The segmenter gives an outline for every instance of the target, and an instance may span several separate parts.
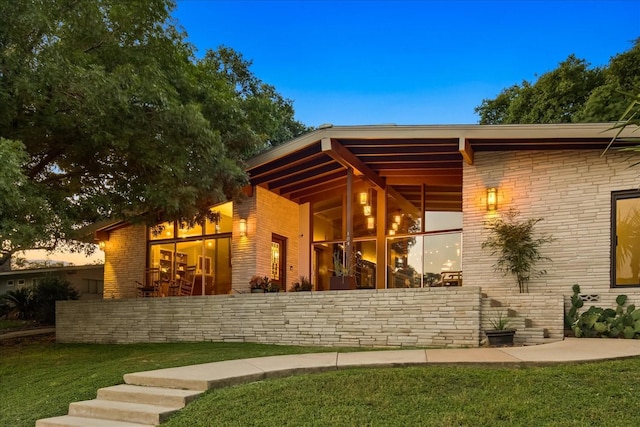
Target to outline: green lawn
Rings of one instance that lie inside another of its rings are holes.
[[[173,417],[166,426],[375,426],[542,426],[636,426],[640,424],[640,357],[626,360],[547,367],[516,368],[464,367],[420,367],[377,369],[353,369],[272,380],[211,391]],[[321,349],[247,344],[198,343],[190,344],[108,345],[63,345],[49,342],[0,347],[1,405],[0,426],[33,426],[36,419],[65,414],[70,401],[94,398],[97,388],[122,382],[122,374],[141,370],[237,358],[316,351]]]

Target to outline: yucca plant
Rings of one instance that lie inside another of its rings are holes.
[[[545,274],[547,270],[535,270],[535,266],[539,261],[551,260],[540,253],[541,246],[554,240],[551,236],[534,237],[534,227],[543,219],[541,218],[518,221],[519,212],[511,208],[503,217],[496,219],[490,226],[490,236],[482,245],[482,249],[489,249],[492,256],[498,255],[498,259],[494,265],[495,271],[502,272],[505,276],[510,275],[515,276],[520,293],[527,293],[529,280],[533,276]]]

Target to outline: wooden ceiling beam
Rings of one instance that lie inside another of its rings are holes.
[[[302,197],[296,193],[307,191],[315,191],[316,187],[332,186],[337,187],[343,185],[338,181],[344,180],[346,186],[346,178],[343,171],[342,170],[330,174],[301,182],[280,188],[281,195],[289,194],[293,197]]]
[[[332,162],[324,164],[319,167],[310,167],[310,168],[293,172],[280,179],[273,180],[268,182],[268,186],[270,189],[284,187],[294,184],[302,184],[307,180],[312,180],[337,172],[343,172],[343,169],[341,168],[332,161]]]
[[[473,165],[474,159],[474,153],[473,148],[470,143],[469,140],[463,137],[459,137],[459,150],[465,162],[470,165]]]
[[[325,153],[346,168],[352,168],[357,175],[363,176],[379,189],[384,190],[386,186],[384,179],[379,176],[357,157],[334,139],[326,138],[321,139],[321,151]]]

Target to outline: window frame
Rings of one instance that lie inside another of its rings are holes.
[[[610,229],[611,233],[610,244],[610,287],[619,289],[634,288],[640,288],[640,283],[634,284],[626,284],[620,285],[616,284],[616,267],[617,259],[616,255],[617,249],[617,203],[619,200],[632,199],[640,199],[640,190],[634,189],[636,190],[631,190],[613,191],[611,194],[611,224]]]

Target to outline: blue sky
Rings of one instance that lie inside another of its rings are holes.
[[[400,124],[433,124],[478,123],[474,108],[485,98],[493,98],[504,88],[525,80],[534,81],[537,75],[555,69],[571,52],[595,66],[606,65],[611,57],[630,49],[632,40],[640,36],[640,0],[606,1],[530,1],[415,0],[411,1],[245,0],[178,0],[178,6],[173,15],[187,32],[199,55],[220,45],[231,47],[253,62],[252,71],[262,80],[276,87],[281,94],[293,101],[297,119],[313,127],[325,123],[344,125],[393,123]]]

